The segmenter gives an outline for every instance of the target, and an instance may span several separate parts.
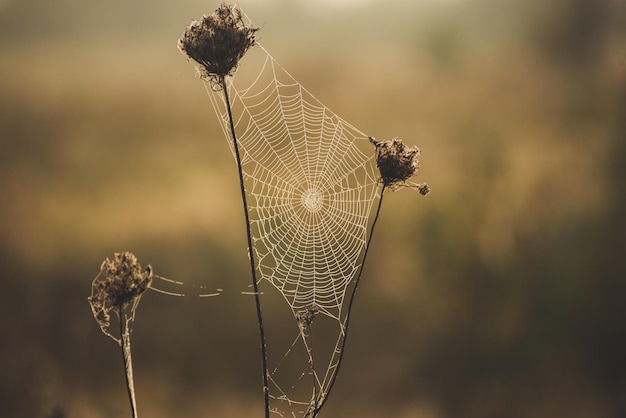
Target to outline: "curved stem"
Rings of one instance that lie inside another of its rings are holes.
[[[234,122],[225,78],[223,75],[219,81],[223,91],[230,124],[231,135],[233,142],[234,151],[238,168],[241,195],[245,216],[248,251],[252,281],[253,291],[255,300],[259,331],[261,349],[262,365],[262,376],[264,399],[264,409],[266,418],[270,417],[267,359],[265,336],[257,277],[256,276],[255,260],[253,251],[249,211],[245,189],[242,165],[241,160],[238,143],[235,131]]]
[[[353,305],[365,264],[375,228],[379,217],[382,205],[384,193],[387,187],[383,184],[379,201],[374,219],[370,228],[368,240],[364,252],[363,258],[350,298],[344,324],[344,336],[341,344],[338,361],[324,398],[314,412],[313,418],[317,416],[328,399],[333,387],[341,365],[346,345],[349,324]]]
[[[130,341],[130,330],[128,325],[128,321],[121,305],[119,311],[121,341],[121,345],[125,372],[125,377],[127,389],[131,410],[132,418],[138,418],[134,387],[131,350]]]

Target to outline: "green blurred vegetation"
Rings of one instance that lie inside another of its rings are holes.
[[[261,29],[261,42],[297,79],[339,115],[375,138],[398,137],[423,149],[419,180],[428,182],[434,192],[423,200],[407,189],[387,196],[355,310],[345,363],[324,416],[399,417],[626,417],[626,259],[626,7],[618,0],[495,1],[491,0],[372,1],[340,6],[336,2],[268,1],[239,3]],[[151,417],[253,417],[261,414],[257,332],[252,300],[239,294],[249,282],[235,165],[202,86],[175,43],[189,21],[213,10],[215,4],[197,1],[163,2],[5,0],[0,3],[0,267],[2,271],[0,408],[2,416],[56,418],[128,416],[119,351],[100,331],[85,300],[101,261],[115,251],[130,250],[164,276],[226,290],[221,297],[201,300],[146,294],[139,308],[133,335],[137,394],[140,414]],[[281,308],[267,305],[267,316],[276,319]]]

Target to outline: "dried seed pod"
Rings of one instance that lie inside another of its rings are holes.
[[[212,82],[214,86],[219,84],[222,78],[232,73],[237,66],[239,61],[250,47],[255,44],[255,33],[259,29],[244,22],[243,13],[237,6],[221,3],[212,15],[204,15],[200,21],[193,21],[178,41],[178,48],[189,57],[201,65],[201,76],[205,79]]]
[[[419,168],[419,163],[418,158],[420,154],[419,148],[415,146],[409,147],[403,144],[402,140],[397,138],[387,141],[378,141],[371,137],[370,141],[376,148],[376,162],[381,175],[381,179],[384,185],[391,188],[403,186],[408,179],[412,177]],[[421,194],[426,195],[430,190],[427,184],[424,183],[417,186]]]
[[[92,293],[88,300],[92,309],[93,315],[105,334],[112,336],[106,331],[110,325],[110,312],[112,311],[119,317],[124,309],[128,308],[133,312],[142,294],[150,287],[153,277],[152,268],[149,266],[143,271],[135,255],[129,252],[114,253],[113,260],[106,258],[102,264],[99,272],[92,284]]]

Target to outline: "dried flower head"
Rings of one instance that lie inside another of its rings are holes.
[[[100,267],[100,271],[92,283],[92,293],[88,300],[91,306],[94,317],[105,333],[110,336],[106,330],[110,325],[110,311],[112,310],[120,317],[122,310],[129,307],[134,310],[142,294],[150,287],[153,277],[152,269],[149,265],[143,271],[135,255],[129,252],[114,253],[113,260],[106,258]]]
[[[222,78],[232,73],[237,66],[239,61],[250,47],[255,45],[255,32],[260,29],[244,22],[242,11],[235,5],[228,5],[221,3],[212,15],[205,16],[199,21],[193,21],[178,41],[178,48],[189,57],[201,65],[201,76],[217,86]]]
[[[419,168],[419,163],[418,158],[420,154],[420,150],[417,146],[409,147],[404,144],[401,139],[396,138],[388,141],[378,141],[371,137],[370,142],[376,147],[376,163],[381,175],[381,180],[385,186],[394,188],[406,185],[406,181],[412,177]],[[428,194],[430,190],[427,184],[423,183],[416,186],[422,195]]]

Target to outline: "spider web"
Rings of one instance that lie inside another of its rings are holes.
[[[357,271],[367,236],[367,227],[373,203],[378,194],[378,177],[368,137],[333,113],[296,81],[266,50],[259,46],[248,52],[245,62],[228,84],[229,93],[241,155],[243,172],[246,182],[255,256],[260,277],[276,287],[294,311],[316,306],[326,315],[339,319],[347,287]],[[210,94],[214,106],[232,149],[228,116],[222,95]],[[260,69],[254,70],[253,64],[260,65]]]
[[[323,401],[332,383],[342,352],[346,320],[346,296],[362,264],[373,204],[380,195],[380,184],[372,147],[367,136],[332,112],[301,85],[259,44],[246,54],[240,67],[227,84],[244,176],[256,266],[260,284],[267,281],[277,289],[289,306],[298,324],[298,334],[269,376],[278,393],[271,396],[275,399],[299,408],[298,415],[308,416]],[[289,357],[298,357],[300,370],[296,374],[298,382],[306,375],[311,377],[313,394],[288,395],[283,383],[278,383],[279,369],[293,367],[298,361],[287,366]],[[224,95],[209,91],[209,96],[234,154],[229,118]],[[317,334],[334,335],[329,338],[318,337],[313,351],[313,323],[315,319]],[[310,400],[295,401],[293,396],[311,396]],[[216,86],[206,83],[207,90]],[[318,313],[327,319],[316,319]]]

